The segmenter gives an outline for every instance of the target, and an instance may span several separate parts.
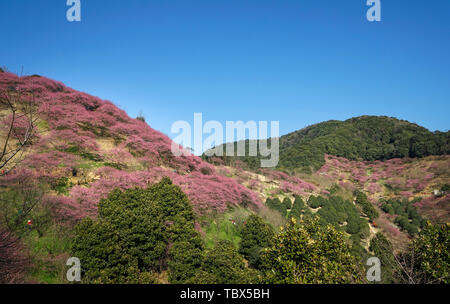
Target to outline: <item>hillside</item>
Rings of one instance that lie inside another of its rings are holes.
[[[171,151],[172,141],[165,135],[153,129],[145,122],[131,118],[122,110],[118,109],[113,103],[72,89],[59,82],[37,75],[20,78],[13,74],[4,72],[0,74],[0,91],[14,95],[27,94],[33,97],[38,116],[37,124],[38,132],[31,148],[27,150],[19,167],[14,170],[1,181],[4,186],[28,178],[40,180],[51,186],[52,194],[46,196],[45,200],[51,205],[57,215],[74,221],[87,215],[96,216],[97,202],[115,188],[125,189],[137,186],[143,187],[159,180],[165,176],[169,177],[187,193],[197,212],[225,211],[228,206],[239,205],[244,202],[256,206],[260,204],[259,199],[250,191],[233,180],[217,174],[214,167],[194,155],[175,157]],[[0,118],[2,122],[2,136],[6,132],[10,113],[3,107]],[[19,121],[15,121],[14,131],[20,132],[23,128]]]
[[[65,263],[69,256],[79,256],[89,263],[89,270],[85,272],[89,283],[240,283],[257,282],[264,273],[261,263],[262,248],[268,248],[282,236],[284,229],[296,231],[295,221],[300,221],[327,240],[316,244],[329,248],[328,237],[334,238],[335,247],[352,266],[348,271],[360,271],[357,264],[372,253],[371,244],[382,234],[393,246],[390,253],[400,252],[425,229],[428,220],[437,225],[450,221],[450,176],[449,133],[431,132],[419,126],[393,118],[364,116],[342,122],[332,121],[321,123],[281,137],[281,156],[278,170],[256,168],[257,158],[200,158],[193,155],[176,157],[170,152],[173,142],[165,135],[153,129],[142,119],[131,118],[111,102],[72,89],[59,82],[37,75],[21,77],[0,70],[0,105],[0,139],[15,135],[5,146],[8,153],[21,146],[31,119],[36,131],[32,141],[23,143],[23,153],[14,158],[19,160],[0,169],[0,243],[14,239],[14,247],[6,253],[14,262],[6,280],[0,272],[0,280],[25,282],[58,283],[65,282]],[[8,107],[8,100],[23,99],[35,115],[31,118],[24,114],[25,108]],[[360,282],[345,270],[346,280],[339,274],[325,282]],[[310,248],[328,263],[341,263],[319,248]],[[324,282],[320,272],[306,282]],[[316,243],[307,241],[303,247]],[[280,246],[270,248],[275,253]],[[273,256],[273,263],[281,259]]]
[[[325,154],[346,158],[350,160],[381,161],[397,158],[411,157],[410,158],[423,157],[431,155],[444,155],[450,153],[450,131],[445,133],[437,131],[433,133],[422,127],[406,121],[383,116],[363,116],[341,121],[328,121],[316,124],[280,137],[280,160],[277,168],[284,170],[308,172],[315,171],[325,164]],[[243,161],[251,168],[256,168],[259,162],[257,157],[225,157],[225,161],[230,164],[236,159]],[[204,159],[210,159],[204,155]]]

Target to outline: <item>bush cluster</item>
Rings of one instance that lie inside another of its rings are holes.
[[[425,223],[425,221],[420,215],[417,210],[413,205],[422,199],[421,198],[417,198],[409,202],[407,199],[399,200],[390,199],[382,202],[382,210],[386,213],[393,215],[397,215],[395,222],[396,224],[411,235],[417,234],[419,229],[423,227]]]

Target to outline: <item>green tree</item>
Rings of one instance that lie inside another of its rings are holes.
[[[197,271],[195,277],[189,281],[189,283],[202,284],[245,284],[254,283],[257,279],[257,272],[246,267],[243,257],[238,252],[234,246],[230,241],[223,240],[219,240],[212,249],[208,249],[205,253],[201,267]]]
[[[411,242],[406,251],[398,255],[396,259],[398,265],[396,275],[397,280],[401,283],[418,284],[441,283],[447,284],[450,283],[450,224],[438,225],[434,225],[428,222],[415,240]]]
[[[179,275],[179,269],[180,257],[176,250],[184,246],[180,242],[185,241],[189,242],[193,252],[197,249],[202,250],[202,246],[194,229],[194,213],[186,195],[166,177],[162,181],[145,189],[138,188],[121,191],[117,189],[111,192],[106,199],[101,200],[98,206],[98,220],[87,218],[81,221],[75,229],[75,236],[72,243],[72,253],[82,261],[85,282],[114,283],[131,283],[156,282],[153,273],[167,269],[169,256],[168,251],[172,255],[173,261],[171,269],[175,273],[170,277],[176,280],[184,280]],[[186,269],[194,267],[196,262],[192,261],[193,265],[186,265]],[[174,249],[169,251],[172,243]]]
[[[293,217],[297,219],[300,219],[303,213],[306,212],[307,207],[306,206],[303,200],[300,196],[296,196],[290,212],[289,217]]]
[[[291,199],[290,199],[286,197],[285,199],[284,197],[283,203],[287,210],[291,209],[292,207],[292,203]]]
[[[362,192],[356,189],[355,194],[355,200],[357,204],[361,206],[362,210],[363,213],[367,215],[370,219],[371,220],[373,220],[379,217],[379,213],[378,212],[369,201],[366,195]]]
[[[259,216],[253,214],[248,217],[244,226],[241,231],[241,240],[239,246],[239,253],[243,255],[249,262],[250,265],[258,269],[260,265],[260,253],[262,249],[271,246],[274,233],[272,227],[268,224],[263,221]]]
[[[293,217],[285,227],[274,239],[273,246],[265,251],[263,255],[263,260],[266,270],[265,279],[266,283],[283,284],[322,283],[356,283],[361,282],[362,267],[351,254],[343,233],[338,231],[331,225],[323,226],[319,223],[319,219],[308,220],[298,223]]]
[[[278,198],[272,199],[268,198],[266,201],[267,206],[271,209],[278,211],[282,216],[286,217],[287,213],[287,211],[286,207]]]
[[[191,240],[181,241],[175,242],[170,249],[169,252],[170,259],[168,263],[169,269],[169,282],[175,284],[180,284],[188,282],[195,276],[198,268],[200,268],[203,261],[203,245],[202,241],[199,236],[195,238],[191,238]]]
[[[394,250],[392,245],[390,241],[386,237],[383,233],[379,232],[370,240],[369,250],[374,253],[374,255],[380,259],[381,265],[381,278],[383,283],[393,283],[393,273],[396,268],[396,264],[394,256]]]

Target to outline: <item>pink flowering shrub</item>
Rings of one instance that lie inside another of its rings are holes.
[[[409,191],[404,191],[400,192],[400,195],[405,198],[407,199],[413,196],[413,193]]]
[[[253,179],[248,182],[248,187],[253,190],[259,190],[261,187],[261,183],[257,180],[256,180]]]
[[[372,194],[374,194],[381,191],[382,190],[380,185],[376,183],[370,183],[367,187],[367,191]]]
[[[163,176],[167,176],[187,194],[194,206],[194,209],[198,212],[206,212],[214,210],[221,212],[226,211],[229,205],[243,205],[261,207],[260,199],[253,192],[229,178],[214,174],[206,175],[198,171],[185,175],[179,175],[169,170],[161,168],[154,168],[148,171],[143,171],[127,172],[108,167],[103,167],[96,172],[101,177],[88,187],[78,186],[73,187],[70,193],[70,197],[74,201],[66,201],[70,210],[64,212],[78,219],[88,215],[95,216],[97,211],[97,205],[101,198],[106,197],[113,189],[118,188],[123,190],[134,187],[145,187],[160,180]]]
[[[259,171],[266,176],[276,180],[281,180],[288,181],[290,178],[291,177],[287,174],[283,172],[275,170],[265,169],[260,169]]]
[[[376,220],[378,226],[383,230],[389,234],[394,237],[399,236],[401,232],[400,232],[399,228],[387,220],[383,218],[380,218]]]

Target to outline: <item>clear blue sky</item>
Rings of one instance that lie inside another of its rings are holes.
[[[450,121],[450,0],[382,0],[382,23],[369,23],[366,19],[366,0],[272,0],[217,0],[115,1],[82,0],[82,23],[66,21],[66,0],[1,0],[0,5],[0,66],[7,66],[12,72],[20,72],[23,65],[25,74],[40,74],[63,82],[71,87],[112,101],[134,117],[142,110],[151,126],[169,135],[172,123],[177,120],[193,121],[193,112],[203,112],[203,120],[279,120],[281,135],[299,129],[307,125],[331,119],[341,120],[364,114],[393,116],[420,124],[432,130],[449,130]]]

